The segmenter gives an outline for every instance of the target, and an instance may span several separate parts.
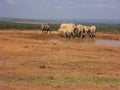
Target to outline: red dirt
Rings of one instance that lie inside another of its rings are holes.
[[[49,34],[42,35],[41,32],[37,31],[19,31],[7,30],[5,31],[1,30],[0,33],[0,90],[119,90],[120,88],[120,46],[105,45],[89,44],[82,44],[70,43],[68,42],[75,41],[79,42],[83,39],[72,39],[70,40],[59,37],[56,32]],[[114,35],[116,34],[107,34],[97,33],[96,38],[97,39],[111,39],[120,40],[119,38],[120,34]],[[59,42],[48,42],[48,40],[59,40]]]

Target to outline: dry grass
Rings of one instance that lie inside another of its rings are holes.
[[[0,90],[41,90],[39,89],[46,90],[81,90],[79,89],[86,90],[116,90],[120,88],[120,46],[105,45],[89,44],[84,44],[68,43],[72,41],[78,42],[82,41],[78,39],[75,40],[71,39],[70,41],[66,39],[59,37],[55,32],[51,35],[43,35],[38,31],[15,31],[12,30],[8,31],[0,31]],[[101,38],[105,36],[115,37],[115,35],[107,34],[101,35],[103,34],[98,34],[97,38]],[[53,43],[47,41],[52,39],[56,39],[61,41],[62,42]],[[120,36],[116,35],[117,39]]]

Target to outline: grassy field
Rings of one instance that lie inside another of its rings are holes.
[[[96,25],[97,29],[98,32],[111,33],[115,34],[119,34],[120,32],[120,25],[118,24],[119,25],[112,24],[114,25],[110,24],[99,24],[101,25]]]
[[[34,30],[23,30],[25,31],[17,30],[0,30],[0,90],[119,90],[120,88],[120,46],[105,45],[91,44],[87,44],[79,43],[81,44],[72,43],[70,43],[74,41],[79,42],[83,39],[73,39],[69,40],[64,38],[59,37],[55,31],[50,34],[48,34],[42,35],[40,31]],[[119,38],[120,34],[109,34],[97,33],[97,38],[95,39],[113,39]],[[57,40],[60,41],[55,43],[53,42],[49,42],[49,40]]]
[[[4,30],[8,29],[7,30],[13,29],[18,30],[40,30],[41,28],[41,23],[37,24],[32,23],[34,24],[31,23],[33,22],[29,23],[23,23],[25,22],[21,23],[7,22],[0,22],[0,29]],[[49,24],[52,30],[57,30],[58,29],[60,24]]]
[[[25,23],[20,23],[6,22],[0,22],[0,29],[5,30],[13,29],[17,30],[15,29],[20,30],[27,30],[25,29],[30,30],[40,30],[41,29],[41,25],[39,24],[33,24],[35,23],[31,24],[33,23],[29,24]],[[95,24],[97,28],[97,32],[109,33],[118,34],[120,33],[120,25],[118,24]],[[60,24],[49,24],[51,28],[51,30],[55,31],[59,29],[58,28],[60,27]],[[84,24],[89,26],[93,24]]]

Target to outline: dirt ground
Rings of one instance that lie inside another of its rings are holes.
[[[69,39],[62,38],[57,35],[57,32],[53,32],[52,34],[47,34],[43,35],[40,31],[32,31],[23,30],[25,31],[15,30],[0,30],[0,90],[120,90],[120,46],[106,45],[91,44],[77,43],[75,42],[81,42],[82,40],[81,38],[73,39],[67,40]],[[120,34],[109,34],[97,33],[95,40],[96,39],[107,39],[120,40]],[[88,38],[84,40],[89,40]]]

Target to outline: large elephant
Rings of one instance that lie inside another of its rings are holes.
[[[43,24],[41,25],[42,33],[48,32],[46,33],[50,32],[51,34],[51,30],[49,25],[47,24]]]

